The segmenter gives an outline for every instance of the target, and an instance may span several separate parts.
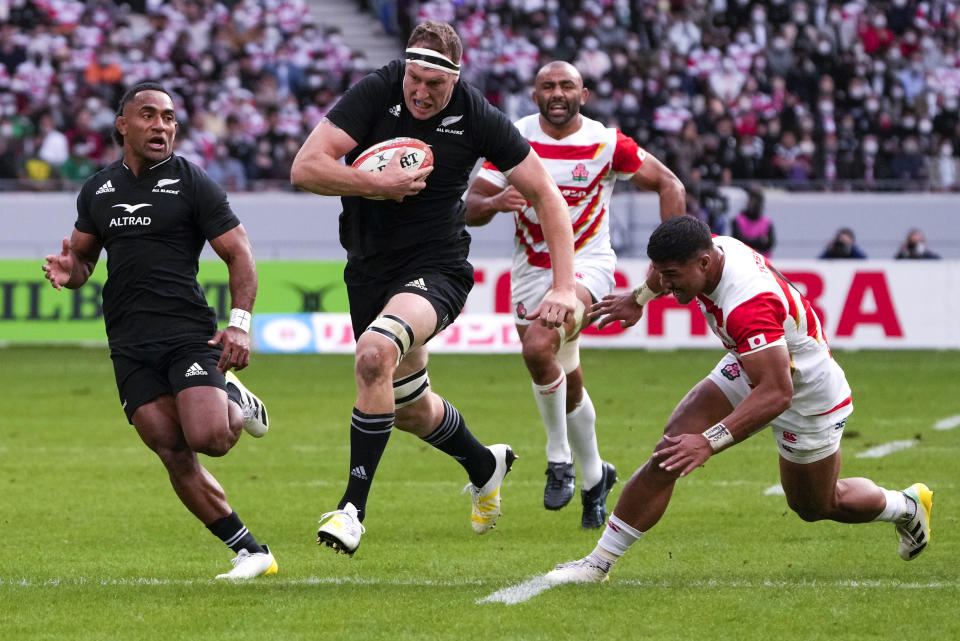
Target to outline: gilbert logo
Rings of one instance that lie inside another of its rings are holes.
[[[173,190],[165,188],[180,182],[180,179],[160,179],[156,185],[152,190],[152,193],[163,193],[176,195],[179,194],[179,190]]]

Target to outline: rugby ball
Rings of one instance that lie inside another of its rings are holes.
[[[369,172],[378,172],[384,169],[399,149],[403,154],[400,159],[401,168],[412,171],[433,166],[433,154],[430,146],[421,140],[409,137],[398,137],[375,144],[362,152],[352,163],[352,167]]]

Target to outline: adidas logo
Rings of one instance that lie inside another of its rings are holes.
[[[101,194],[115,192],[116,190],[112,184],[111,180],[109,180],[102,185],[101,185],[95,193],[96,196]]]
[[[421,278],[417,278],[405,284],[406,287],[413,287],[418,288],[425,291],[429,291],[423,279]]]
[[[355,477],[361,480],[368,480],[368,477],[365,471],[365,469],[362,465],[352,468],[349,475]]]
[[[188,369],[185,373],[185,377],[189,377],[199,375],[209,375],[197,362],[194,362]]]
[[[389,108],[388,111],[389,114],[395,117],[399,117],[400,115],[400,105],[398,104]]]

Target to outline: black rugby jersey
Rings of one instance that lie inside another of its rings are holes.
[[[432,119],[418,120],[407,110],[401,90],[406,62],[397,59],[368,75],[350,88],[327,115],[328,119],[358,142],[358,146],[346,155],[345,162],[352,163],[363,150],[379,142],[402,136],[417,138],[430,145],[434,155],[434,170],[426,179],[426,187],[418,194],[398,202],[391,200],[376,201],[360,197],[341,197],[344,210],[340,218],[340,240],[347,252],[353,273],[359,272],[378,279],[386,279],[411,267],[440,266],[465,260],[469,245],[469,235],[465,229],[465,206],[461,198],[468,186],[469,177],[478,159],[484,157],[507,169],[515,167],[528,155],[530,146],[507,117],[488,102],[480,92],[464,81],[455,84],[449,104]]]
[[[77,199],[78,216],[75,226],[77,230],[96,236],[107,252],[107,276],[102,295],[106,331],[111,348],[185,337],[209,339],[216,332],[216,317],[197,280],[198,258],[206,240],[216,238],[241,223],[229,206],[225,192],[197,166],[175,154],[137,177],[119,160],[86,180]]]

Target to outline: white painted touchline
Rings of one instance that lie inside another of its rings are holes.
[[[524,602],[557,585],[556,583],[549,581],[543,576],[537,576],[522,583],[504,588],[476,601],[477,604],[498,602],[508,605],[512,605]]]
[[[933,429],[938,430],[949,430],[960,426],[960,415],[957,415],[945,418],[938,421],[934,424]]]
[[[812,580],[790,581],[734,581],[702,580],[686,582],[625,580],[615,584],[636,587],[679,589],[700,588],[724,588],[745,589],[768,588],[779,590],[786,588],[809,588],[819,590],[826,588],[834,588],[921,589],[960,589],[960,582],[903,583],[891,580],[864,580],[820,581]],[[476,604],[489,603],[503,603],[507,605],[513,605],[524,602],[559,584],[545,580],[545,576],[538,576],[516,585],[501,589],[484,598],[477,600]],[[606,590],[610,583],[601,585],[584,584],[581,589]]]
[[[768,488],[764,491],[764,495],[774,495],[781,496],[785,495],[785,491],[779,483]]]
[[[857,458],[880,458],[888,455],[894,452],[911,448],[917,444],[916,439],[896,441],[880,445],[861,452],[856,455]]]

